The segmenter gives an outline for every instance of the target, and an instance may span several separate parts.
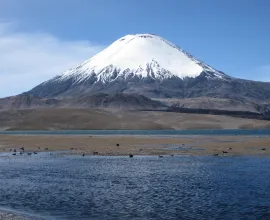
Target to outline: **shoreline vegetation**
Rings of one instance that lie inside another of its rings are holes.
[[[157,135],[153,136],[149,135],[0,135],[0,152],[11,152],[17,157],[23,146],[25,153],[30,152],[33,152],[37,153],[45,151],[57,151],[66,152],[67,155],[85,155],[115,156],[142,155],[172,155],[225,156],[250,155],[270,156],[270,136],[235,136],[187,135],[171,135],[167,136]]]

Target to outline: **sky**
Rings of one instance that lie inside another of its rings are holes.
[[[0,0],[0,97],[14,95],[28,90],[42,82],[62,73],[63,71],[76,66],[108,46],[114,41],[128,34],[145,33],[154,33],[176,44],[194,56],[215,68],[235,77],[263,81],[270,81],[270,0],[147,0],[4,0]]]

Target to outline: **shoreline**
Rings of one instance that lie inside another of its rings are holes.
[[[25,152],[31,152],[68,151],[67,154],[82,155],[116,156],[139,155],[137,156],[143,155],[147,156],[156,155],[188,155],[209,156],[213,155],[217,156],[237,156],[241,155],[260,156],[270,156],[270,140],[269,136],[230,136],[192,135],[0,135],[0,152],[8,152],[12,153],[15,149],[18,155],[21,147],[24,147]]]

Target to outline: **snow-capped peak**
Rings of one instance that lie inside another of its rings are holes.
[[[223,78],[225,75],[217,71],[211,67],[196,59],[172,43],[156,35],[150,34],[137,34],[133,35],[128,35],[121,38],[99,53],[75,68],[67,71],[57,78],[57,80],[63,80],[74,76],[78,82],[83,81],[95,75],[97,81],[108,82],[112,81],[120,77],[125,78],[135,76],[142,77],[140,78],[149,77],[160,80],[173,77],[177,77],[182,79],[186,77],[197,77],[203,72],[211,72],[216,78]]]

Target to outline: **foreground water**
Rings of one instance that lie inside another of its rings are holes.
[[[12,131],[0,131],[0,134],[11,134],[15,135],[19,134],[26,135],[270,135],[270,129],[261,129],[263,130],[255,129],[245,130],[233,129],[207,130],[202,130],[60,130],[44,131],[34,130]]]
[[[26,213],[36,218],[49,219],[184,219],[270,219],[270,157],[195,157],[189,156],[167,157],[160,158],[156,157],[104,157],[60,156],[41,153],[37,155],[28,156],[0,157],[0,207],[22,213]]]

